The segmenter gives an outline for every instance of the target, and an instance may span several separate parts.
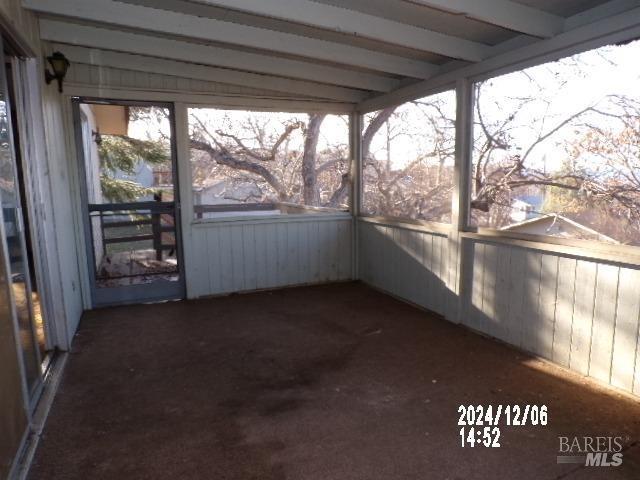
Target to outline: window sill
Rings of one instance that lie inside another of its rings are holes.
[[[401,228],[422,231],[428,233],[448,236],[452,230],[452,225],[443,223],[432,222],[394,217],[377,216],[365,214],[361,214],[358,218],[358,220],[368,223],[391,226]]]
[[[307,222],[305,221],[323,221],[351,219],[352,215],[348,212],[338,212],[334,213],[316,213],[253,215],[249,214],[221,216],[217,218],[197,219],[192,219],[191,226],[194,228],[206,228],[216,225],[232,223],[247,223],[251,224],[268,223]]]
[[[496,243],[568,256],[581,258],[587,261],[616,263],[636,267],[640,266],[640,247],[625,245],[614,245],[590,240],[570,239],[548,236],[509,233],[498,230],[480,228],[475,231],[468,231],[460,232],[461,237],[472,240]]]
[[[640,267],[640,247],[624,245],[613,245],[589,240],[569,239],[547,236],[510,233],[492,229],[482,228],[475,231],[468,230],[459,232],[462,238],[482,242],[487,242],[533,250],[578,258],[586,261],[615,263],[632,267]],[[448,236],[456,231],[451,225],[388,217],[379,217],[367,215],[359,215],[358,220],[369,224],[382,225],[424,232],[434,235]]]

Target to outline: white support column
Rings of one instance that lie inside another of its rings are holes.
[[[469,213],[470,177],[473,149],[473,118],[474,96],[473,83],[464,77],[456,82],[456,96],[457,100],[456,115],[456,134],[453,201],[452,208],[452,224],[458,232],[462,231],[467,227]]]
[[[468,79],[464,78],[457,81],[456,86],[457,107],[456,114],[456,136],[454,178],[454,188],[452,202],[452,228],[448,241],[448,286],[451,293],[447,316],[453,322],[460,323],[462,312],[462,296],[466,287],[463,283],[464,279],[465,258],[461,234],[467,226],[469,218],[470,178],[473,150],[473,124],[474,90],[473,83]]]
[[[362,130],[362,114],[355,112],[350,115],[350,147],[351,163],[352,185],[352,200],[351,211],[356,218],[360,214],[361,208],[362,180],[362,163],[361,152]]]
[[[176,159],[178,175],[180,217],[184,268],[186,293],[187,298],[190,298],[190,282],[189,273],[195,260],[192,256],[192,232],[193,210],[192,180],[191,173],[189,141],[188,110],[185,104],[181,103],[174,103],[175,138],[176,152]]]
[[[362,151],[361,147],[362,137],[362,114],[355,112],[350,115],[349,127],[350,145],[350,154],[351,162],[350,166],[351,180],[351,211],[353,218],[353,227],[352,270],[352,275],[354,279],[359,279],[359,238],[358,217],[361,211],[362,183]]]

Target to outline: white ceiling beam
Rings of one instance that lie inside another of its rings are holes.
[[[108,87],[104,88],[89,85],[67,84],[64,94],[68,96],[109,98],[122,100],[158,102],[178,102],[193,106],[224,108],[250,110],[280,111],[305,113],[316,112],[339,114],[347,114],[354,111],[354,105],[349,103],[333,103],[314,100],[254,97],[249,97],[194,93],[159,91]]]
[[[406,58],[348,45],[245,25],[155,8],[108,0],[24,0],[22,5],[37,12],[62,16],[85,21],[106,23],[111,25],[213,42],[219,42],[309,58],[410,77],[424,79],[431,77],[438,67],[423,61]]]
[[[539,41],[505,51],[502,44],[494,47],[496,54],[484,61],[452,70],[448,70],[428,80],[420,82],[365,100],[358,105],[358,110],[364,113],[395,105],[441,91],[445,88],[450,88],[458,79],[467,78],[475,81],[544,63],[592,49],[608,44],[626,41],[640,37],[640,7],[603,18],[608,13],[606,8],[596,7],[592,10],[597,16],[592,15],[590,11],[582,13],[567,19],[567,24],[574,25],[574,28],[549,39]],[[626,0],[612,0],[611,6],[623,5]],[[630,2],[637,6],[637,2]]]
[[[359,102],[367,96],[365,92],[315,83],[272,76],[242,72],[226,69],[132,54],[60,44],[54,44],[52,49],[62,51],[71,62],[157,74],[235,85],[284,93],[325,99],[344,102]]]
[[[579,13],[565,20],[565,30],[571,30],[602,19],[608,17],[629,11],[634,8],[638,7],[638,0],[609,0],[609,1],[587,10]]]
[[[359,89],[386,92],[398,87],[398,81],[390,78],[364,72],[349,70],[302,61],[282,58],[199,44],[90,26],[74,24],[56,20],[40,19],[40,37],[44,40],[81,46],[105,49],[199,64],[305,80],[314,82],[345,86]]]
[[[404,0],[409,2],[430,7],[487,23],[532,36],[544,38],[549,38],[561,32],[564,27],[564,18],[509,0]]]
[[[198,3],[227,8],[320,28],[380,41],[404,47],[469,61],[480,61],[489,54],[490,48],[486,45],[457,37],[425,29],[335,6],[304,0],[194,0]]]

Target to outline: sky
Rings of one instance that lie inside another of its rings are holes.
[[[540,132],[546,132],[563,120],[587,107],[596,105],[601,110],[614,111],[606,97],[610,95],[624,95],[640,101],[640,90],[637,85],[640,78],[640,42],[636,41],[623,46],[608,46],[576,55],[567,59],[538,66],[492,79],[486,82],[481,91],[481,107],[485,118],[489,120],[504,119],[506,115],[517,112],[514,123],[521,126],[512,132],[516,144],[525,146],[523,150],[535,140]],[[567,126],[534,150],[529,159],[531,163],[551,171],[560,166],[565,155],[563,144],[576,138],[576,128]],[[526,97],[544,97],[551,102],[536,101],[519,110],[514,107],[519,103],[508,98]],[[590,121],[601,127],[617,128],[618,124],[609,118],[598,115],[590,117]],[[546,117],[546,124],[541,122]]]
[[[552,62],[493,78],[484,83],[481,90],[480,106],[486,123],[500,122],[515,112],[513,124],[519,126],[511,131],[514,146],[520,144],[521,150],[515,149],[508,153],[522,152],[535,141],[540,132],[544,133],[564,119],[588,106],[595,105],[605,109],[607,95],[627,95],[640,101],[640,40],[623,46],[607,46],[570,57],[557,62]],[[407,134],[399,136],[392,141],[391,150],[393,168],[402,168],[418,156],[433,149],[433,131],[423,120],[424,116],[417,106],[408,103],[400,106],[397,111],[402,113],[402,118],[394,120],[394,128],[406,130]],[[533,151],[529,157],[530,164],[551,171],[561,165],[565,156],[563,144],[575,138],[575,128],[565,127]],[[455,96],[453,90],[419,100],[425,102],[436,100],[442,103],[447,115],[455,118]],[[372,148],[374,156],[380,160],[386,159],[386,138],[382,130],[374,140]],[[521,97],[546,98],[550,102],[536,101],[528,104],[526,108],[518,108]],[[598,118],[599,125],[611,125],[611,121]],[[453,140],[454,131],[449,130]]]

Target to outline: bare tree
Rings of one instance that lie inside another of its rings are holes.
[[[450,96],[437,96],[415,101],[398,107],[388,108],[370,115],[367,119],[367,126],[363,134],[362,147],[363,154],[364,210],[372,214],[432,220],[445,222],[449,220],[453,177],[451,168],[446,163],[452,163],[455,149],[455,121],[449,111],[452,104]],[[414,158],[407,158],[409,145],[418,152]]]
[[[246,117],[244,125],[227,129],[219,128],[214,130],[209,121],[194,113],[192,120],[191,148],[204,155],[197,167],[196,176],[203,185],[212,178],[224,178],[230,181],[250,183],[263,193],[262,199],[274,197],[279,201],[301,203],[311,206],[326,206],[337,207],[345,202],[351,183],[351,175],[348,170],[349,162],[348,145],[318,150],[321,128],[326,118],[326,114],[310,114],[304,118],[296,118],[283,122],[276,134],[272,125],[267,125],[268,120],[257,115]],[[295,135],[302,136],[302,150]],[[251,175],[237,175],[244,172]]]
[[[571,112],[554,110],[554,105],[576,80],[587,77],[590,67],[580,55],[551,66],[545,66],[511,75],[511,80],[521,86],[518,96],[501,96],[499,106],[483,99],[488,83],[476,84],[474,161],[473,174],[472,215],[476,224],[500,227],[513,223],[510,217],[514,199],[529,195],[545,199],[535,215],[566,215],[624,243],[640,243],[640,160],[640,99],[634,96],[609,93]],[[610,65],[609,51],[604,49],[596,53]],[[546,157],[548,151],[554,157],[550,163]],[[488,115],[484,109],[492,109]]]

